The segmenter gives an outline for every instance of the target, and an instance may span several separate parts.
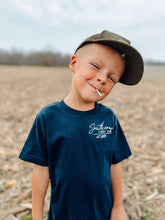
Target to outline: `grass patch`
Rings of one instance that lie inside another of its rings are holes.
[[[32,220],[32,218],[31,214],[29,214],[24,216],[20,219],[23,220]]]
[[[28,199],[32,199],[32,192],[29,192],[28,197]]]
[[[143,203],[144,208],[142,210],[142,215],[141,220],[154,220],[153,215],[153,204],[148,201],[145,201],[146,196],[144,196],[142,197]]]
[[[22,216],[21,220],[33,220],[32,217],[32,215],[31,214],[27,214],[24,216]],[[43,217],[45,219],[47,219],[48,215],[46,214],[44,214]]]
[[[0,193],[3,193],[4,191],[4,189],[2,188],[0,188]]]

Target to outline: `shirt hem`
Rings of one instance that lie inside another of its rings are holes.
[[[112,163],[112,164],[116,164],[121,162],[126,159],[132,155],[131,151],[128,155],[124,155],[123,157],[117,159],[113,162]]]
[[[43,166],[48,166],[48,162],[42,160],[36,157],[32,157],[32,156],[24,152],[21,152],[20,156],[19,154],[19,159],[20,159],[24,161],[29,162]]]

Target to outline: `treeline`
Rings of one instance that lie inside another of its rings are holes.
[[[145,64],[150,65],[165,65],[165,61],[161,61],[153,60],[149,59],[151,60],[145,60]]]
[[[56,66],[63,67],[68,66],[70,59],[71,55],[65,54],[64,55],[59,52],[46,51],[42,51],[34,52],[24,53],[21,51],[14,49],[10,51],[1,50],[0,48],[0,65],[30,65],[49,66]],[[153,60],[149,59],[151,60],[145,60],[145,64],[154,65],[165,65],[165,62]]]
[[[62,55],[62,54],[58,52],[44,51],[34,52],[30,52],[26,54],[20,51],[15,50],[9,51],[0,50],[0,64],[5,65],[31,65],[50,66],[64,66],[62,67],[68,66],[70,59],[70,55]]]

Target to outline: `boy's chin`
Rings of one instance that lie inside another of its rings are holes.
[[[97,94],[90,93],[92,94],[88,93],[82,93],[81,95],[81,99],[82,98],[84,102],[89,103],[95,103],[99,101],[100,101],[106,97],[104,95],[100,96],[96,93]]]
[[[84,97],[84,101],[87,103],[95,103],[101,100],[103,99],[100,97],[96,98],[98,97]]]

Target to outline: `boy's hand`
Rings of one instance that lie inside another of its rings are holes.
[[[112,208],[111,217],[110,219],[113,220],[126,220],[126,217],[125,212],[122,206],[120,207],[114,207]]]

